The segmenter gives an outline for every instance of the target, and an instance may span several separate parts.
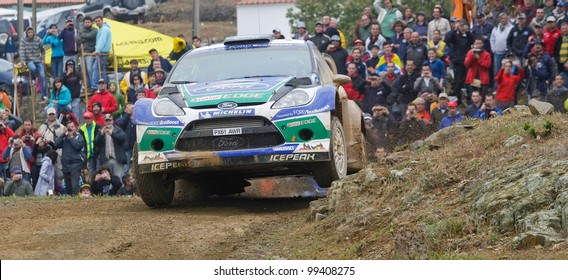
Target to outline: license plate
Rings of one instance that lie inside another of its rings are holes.
[[[220,136],[231,135],[235,135],[242,134],[242,128],[238,127],[239,128],[233,128],[217,129],[213,129],[213,136]]]

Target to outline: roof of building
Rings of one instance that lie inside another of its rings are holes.
[[[236,4],[239,5],[247,5],[266,4],[271,4],[290,3],[294,3],[297,1],[293,0],[241,0]]]

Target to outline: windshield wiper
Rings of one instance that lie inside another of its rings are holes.
[[[169,83],[173,84],[185,84],[194,83],[197,81],[174,81]]]

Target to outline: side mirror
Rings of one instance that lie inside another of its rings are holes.
[[[347,83],[351,82],[351,78],[349,76],[341,74],[335,74],[333,79],[334,83],[335,83],[342,86],[343,85],[347,84]]]

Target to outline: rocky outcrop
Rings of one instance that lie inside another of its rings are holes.
[[[535,99],[530,99],[528,103],[529,108],[533,115],[544,115],[553,113],[555,109],[553,105],[547,102],[542,102]]]

